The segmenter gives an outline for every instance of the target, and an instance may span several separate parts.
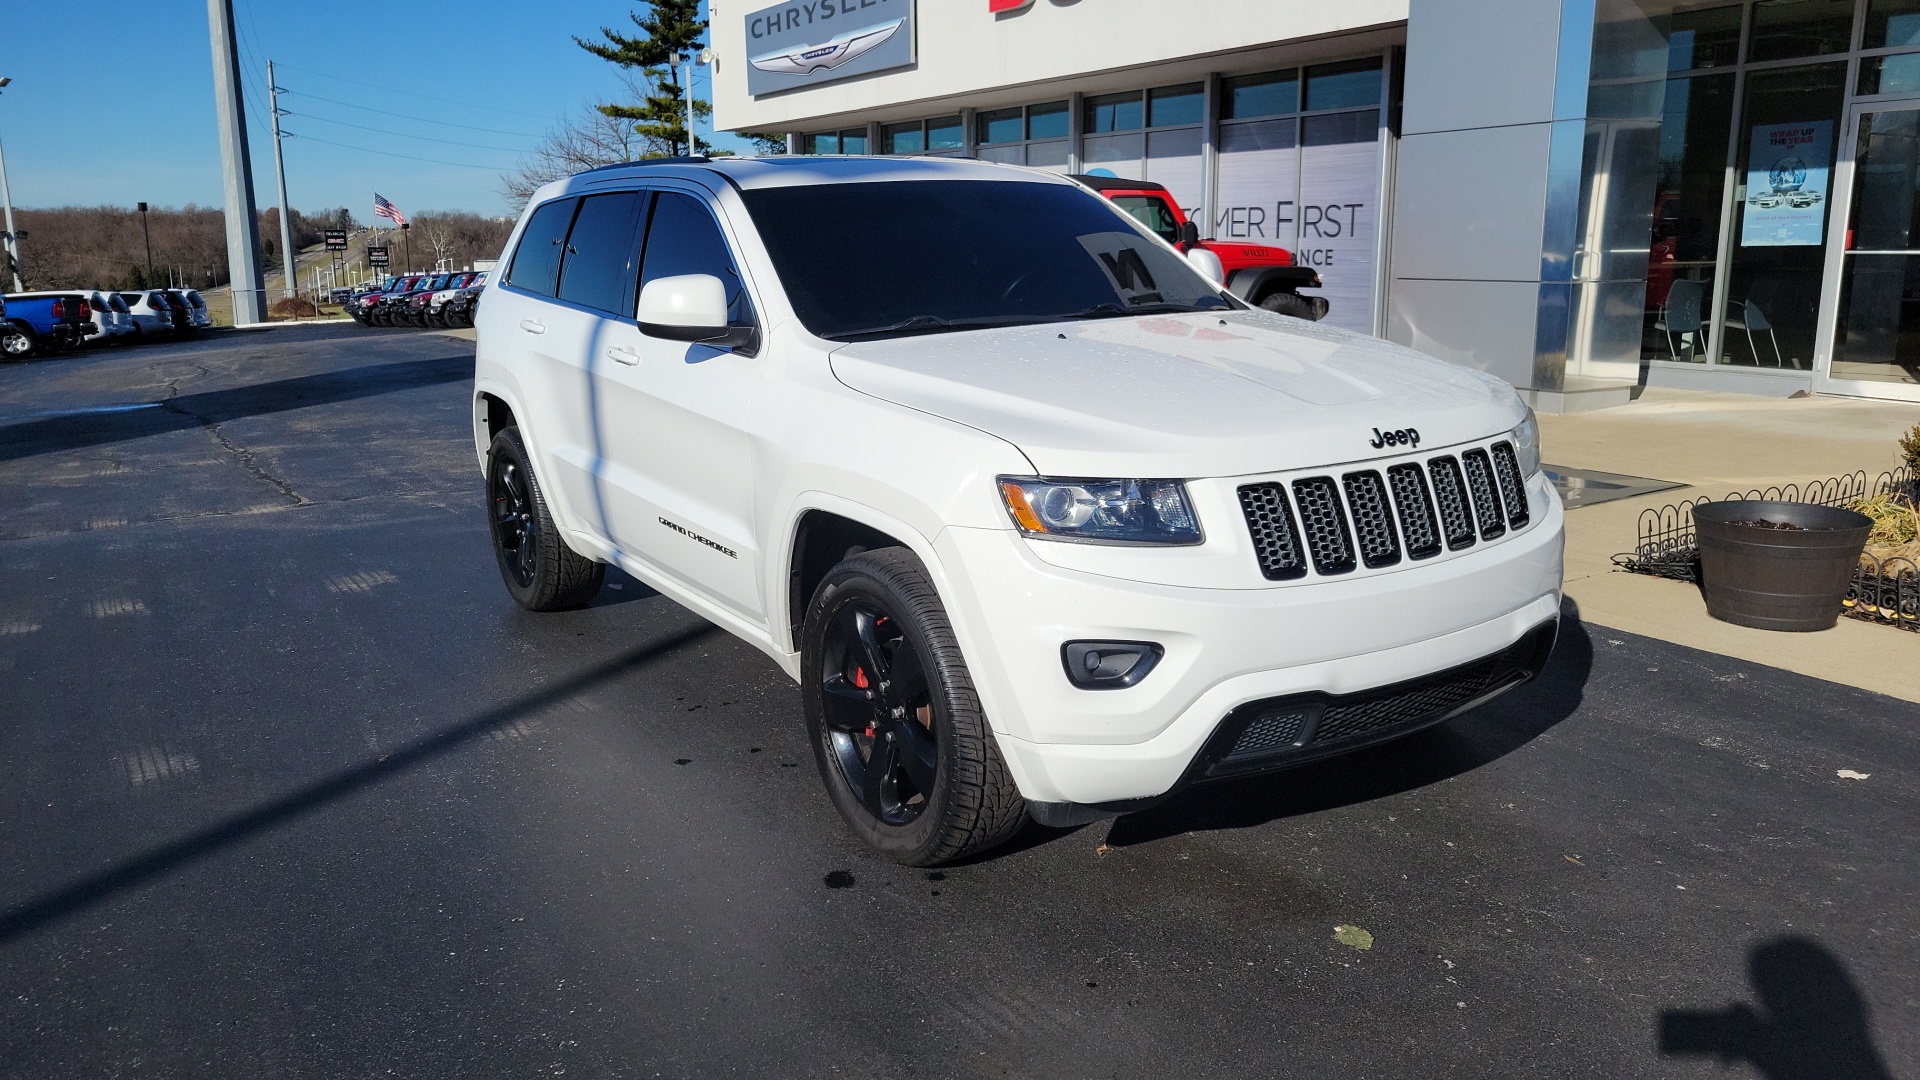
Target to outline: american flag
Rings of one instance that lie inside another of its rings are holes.
[[[403,213],[387,199],[375,192],[374,197],[374,213],[376,217],[383,217],[391,220],[398,226],[405,226],[409,223]]]

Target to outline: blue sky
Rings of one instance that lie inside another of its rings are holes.
[[[616,68],[578,48],[571,37],[597,38],[600,25],[633,31],[627,14],[643,5],[625,0],[464,0],[451,4],[332,0],[323,4],[292,4],[279,0],[234,0],[246,87],[256,200],[262,210],[274,204],[275,190],[264,64],[273,59],[283,91],[285,149],[290,205],[303,211],[343,205],[367,221],[376,189],[410,214],[426,209],[506,213],[498,177],[561,118],[593,100],[612,100],[623,92]],[[15,80],[0,95],[0,135],[15,206],[222,204],[222,190],[206,6],[201,0],[108,0],[88,5],[76,32],[75,9],[57,4],[9,4],[0,73]],[[696,94],[708,99],[706,73],[697,69]]]

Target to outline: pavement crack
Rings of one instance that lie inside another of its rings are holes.
[[[261,466],[250,450],[228,438],[221,429],[221,424],[206,416],[183,407],[178,402],[179,378],[168,380],[168,395],[160,404],[168,410],[197,421],[225,451],[231,454],[250,476],[275,488],[294,506],[309,505],[309,500],[281,478],[274,475]],[[202,375],[209,374],[206,368],[195,365]]]

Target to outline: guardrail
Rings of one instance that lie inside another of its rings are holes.
[[[1731,493],[1720,500],[1704,496],[1642,511],[1634,551],[1613,556],[1614,565],[1624,571],[1698,583],[1699,563],[1692,511],[1695,506],[1715,501],[1774,500],[1840,507],[1859,500],[1890,494],[1920,505],[1920,479],[1905,465],[1871,480],[1864,471],[1822,480]],[[1920,632],[1920,564],[1908,557],[1877,558],[1864,553],[1844,603],[1846,615]]]

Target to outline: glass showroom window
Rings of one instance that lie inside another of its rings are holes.
[[[1202,83],[1190,83],[1122,94],[1095,96],[1085,99],[1085,132],[1082,142],[1082,163],[1087,172],[1102,171],[1124,178],[1149,180],[1165,185],[1181,205],[1192,213],[1202,204],[1202,155],[1205,92]]]
[[[1069,105],[1065,100],[1023,107],[979,112],[975,119],[976,154],[980,159],[1016,165],[1063,170],[1068,165]]]
[[[927,154],[952,156],[964,150],[964,129],[959,115],[883,126],[881,131],[882,153],[892,155],[912,155]]]
[[[1727,180],[1727,158],[1733,130],[1736,74],[1728,69],[1737,64],[1744,7],[1735,5],[1675,14],[1669,36],[1668,61],[1643,320],[1641,359],[1700,363],[1707,359]]]
[[[1294,251],[1298,260],[1321,271],[1332,324],[1365,332],[1373,330],[1380,166],[1379,129],[1383,88],[1383,59],[1371,57],[1345,62],[1224,77],[1222,83],[1213,237],[1271,244]]]
[[[803,142],[806,154],[849,154],[858,155],[868,153],[868,140],[866,128],[862,127],[832,132],[805,135]]]

